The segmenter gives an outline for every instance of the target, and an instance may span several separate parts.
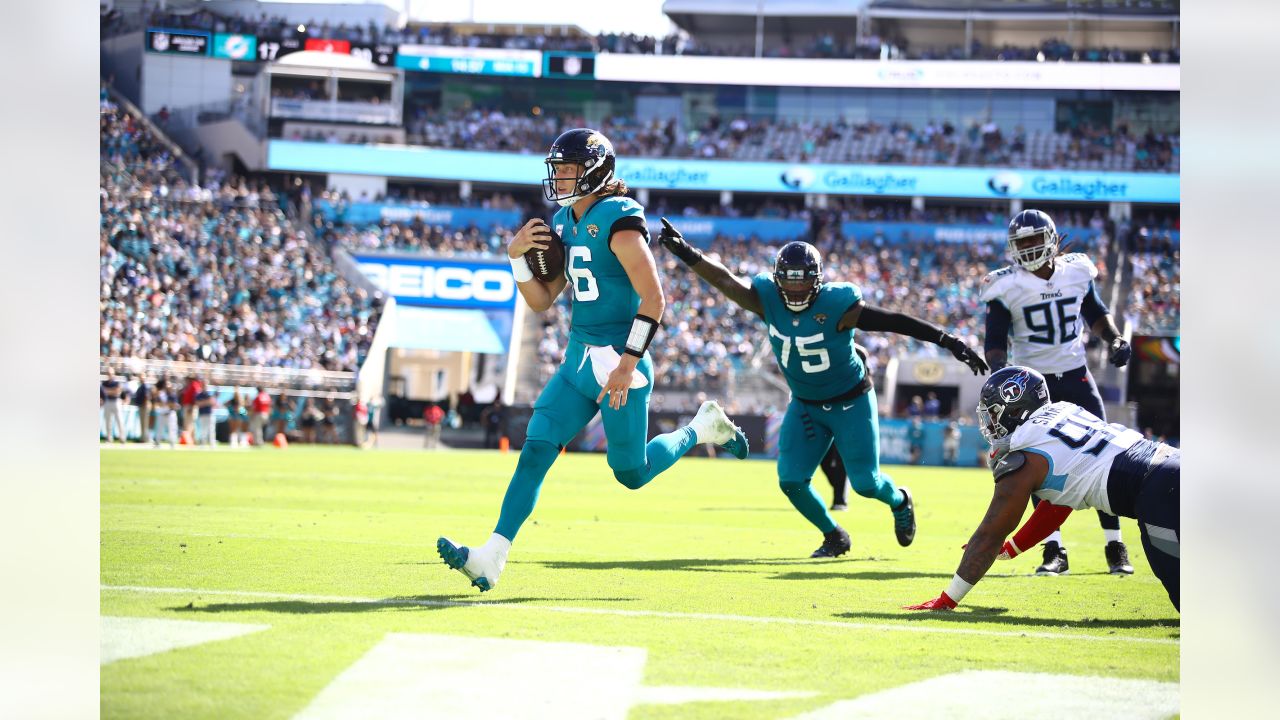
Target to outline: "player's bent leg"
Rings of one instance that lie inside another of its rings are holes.
[[[1174,607],[1180,611],[1180,509],[1179,492],[1180,458],[1176,457],[1159,465],[1144,482],[1136,504],[1136,513],[1143,547],[1153,572],[1164,586]]]
[[[816,422],[808,409],[801,401],[794,399],[789,404],[780,429],[778,466],[779,486],[783,493],[800,514],[823,533],[824,537],[836,531],[838,525],[829,513],[824,502],[812,488],[811,479],[831,444],[831,436],[826,427]]]
[[[878,418],[875,393],[873,389],[848,404],[831,408],[828,421],[852,487],[860,496],[878,500],[889,507],[893,514],[895,538],[903,548],[913,543],[916,532],[916,518],[913,499],[908,489],[897,487],[891,477],[882,471],[879,464],[879,443]]]
[[[824,502],[813,489],[810,480],[784,479],[780,478],[779,485],[783,493],[791,503],[807,520],[825,534],[832,532],[838,526],[829,513]]]

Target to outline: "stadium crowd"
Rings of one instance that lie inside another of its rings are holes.
[[[1160,335],[1180,335],[1180,250],[1167,233],[1162,236],[1152,235],[1144,228],[1136,234],[1131,246],[1132,252],[1130,256],[1131,282],[1126,312],[1128,320],[1134,325],[1136,334]]]
[[[184,13],[145,8],[140,15],[128,16],[113,8],[100,13],[101,37],[110,37],[146,26],[234,33],[248,33],[269,37],[292,35],[371,44],[375,43],[638,54],[750,57],[757,55],[753,37],[737,42],[702,38],[680,31],[660,37],[623,33],[603,33],[596,35],[481,33],[463,33],[448,24],[395,26],[309,20],[300,24],[280,16],[219,14],[206,10]],[[762,57],[780,58],[978,60],[1059,62],[1180,63],[1180,50],[1174,46],[1140,50],[1111,47],[1075,47],[1058,38],[1049,38],[1034,46],[988,46],[974,40],[966,53],[964,44],[913,48],[906,39],[868,35],[859,40],[852,33],[785,34],[778,41],[771,32],[762,48]]]
[[[143,123],[104,96],[101,103],[100,268],[101,356],[354,371],[366,352],[376,327],[380,302],[339,277],[326,254],[280,208],[270,187],[232,178],[209,177],[204,186],[187,184],[173,166],[174,160]]]
[[[1176,134],[1132,131],[1123,120],[1112,127],[1082,125],[1060,132],[1029,132],[1020,127],[1002,128],[995,122],[928,121],[922,127],[903,122],[802,121],[713,115],[696,127],[679,128],[674,119],[642,121],[626,117],[606,117],[598,128],[611,140],[619,156],[666,157],[803,162],[1019,167],[1127,171],[1178,171],[1180,167],[1180,137]],[[407,143],[416,145],[528,154],[542,152],[564,128],[588,125],[581,116],[509,114],[497,109],[473,108],[448,111],[412,106],[406,110]]]

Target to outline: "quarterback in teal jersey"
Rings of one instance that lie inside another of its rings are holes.
[[[983,358],[958,338],[929,323],[904,314],[887,311],[865,303],[859,286],[846,282],[823,282],[822,259],[816,248],[806,242],[790,242],[778,252],[773,273],[761,273],[749,280],[737,277],[719,262],[688,244],[664,217],[660,242],[728,298],[765,321],[773,351],[792,394],[780,431],[778,469],[780,488],[796,509],[825,535],[822,544],[810,557],[837,557],[851,549],[849,534],[835,522],[809,482],[833,442],[843,461],[852,487],[859,495],[878,500],[892,509],[896,539],[902,547],[912,544],[916,530],[913,499],[907,487],[900,488],[880,469],[877,407],[874,389],[861,358],[855,350],[855,329],[896,332],[943,346],[978,374],[989,370]]]
[[[612,146],[604,135],[591,129],[572,129],[558,136],[546,159],[548,178],[543,181],[545,197],[561,206],[552,219],[555,234],[564,240],[565,273],[546,282],[536,279],[523,256],[534,248],[546,251],[554,240],[542,219],[530,219],[514,237],[507,251],[520,293],[533,311],[546,312],[566,287],[572,287],[571,329],[564,361],[537,399],[514,475],[504,497],[497,526],[484,546],[460,546],[441,536],[436,545],[444,563],[466,575],[483,592],[494,587],[504,567],[512,541],[534,507],[544,478],[563,447],[599,412],[607,441],[607,462],[619,483],[632,490],[641,488],[699,444],[713,443],[740,459],[748,455],[747,439],[713,400],[703,404],[689,425],[648,440],[648,407],[653,380],[652,362],[647,350],[660,323],[665,305],[656,265],[648,246],[648,232],[641,205],[626,197],[626,184],[614,177],[615,158]]]

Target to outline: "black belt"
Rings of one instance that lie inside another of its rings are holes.
[[[803,398],[798,398],[803,402],[812,405],[824,406],[844,402],[858,398],[870,391],[873,387],[873,383],[868,375],[864,375],[863,379],[850,390],[838,396],[822,400],[811,400]]]

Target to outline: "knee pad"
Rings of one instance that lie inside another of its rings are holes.
[[[540,440],[526,440],[521,450],[517,465],[517,475],[532,474],[540,477],[546,473],[559,455],[559,448],[548,442]]]
[[[634,490],[639,489],[645,485],[647,481],[646,474],[646,467],[642,466],[628,470],[613,470],[614,475],[618,482],[629,489]]]

